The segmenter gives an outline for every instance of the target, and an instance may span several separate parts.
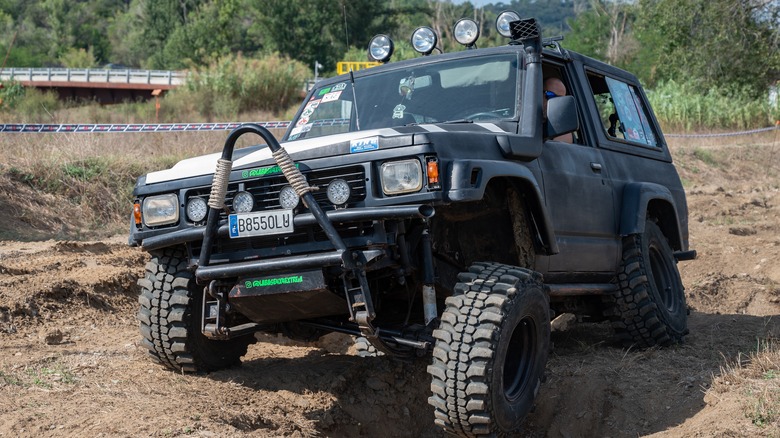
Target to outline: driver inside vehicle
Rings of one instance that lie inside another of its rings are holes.
[[[550,77],[545,80],[543,86],[543,116],[546,121],[547,113],[547,104],[549,100],[557,97],[564,96],[568,93],[563,82],[558,77]],[[551,140],[569,143],[573,143],[573,134],[569,133],[554,138]]]

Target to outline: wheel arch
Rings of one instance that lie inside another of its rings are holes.
[[[655,218],[659,226],[673,250],[683,250],[683,241],[679,219],[674,199],[669,189],[661,185],[653,183],[630,183],[625,186],[622,195],[622,207],[620,219],[620,235],[625,236],[644,232],[647,218]]]
[[[480,160],[454,162],[451,175],[452,187],[447,194],[448,199],[455,202],[464,202],[482,200],[488,187],[492,189],[497,186],[512,187],[524,196],[533,224],[537,227],[534,239],[538,245],[537,252],[544,255],[553,255],[559,252],[551,219],[545,207],[540,183],[528,167],[517,163]]]

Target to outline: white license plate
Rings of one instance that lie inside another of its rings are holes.
[[[268,211],[232,214],[228,216],[229,232],[230,238],[241,238],[245,237],[270,235],[290,233],[294,231],[293,222],[293,214],[292,210],[272,210]]]

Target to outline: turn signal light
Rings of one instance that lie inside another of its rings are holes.
[[[429,184],[439,184],[439,175],[438,162],[432,160],[427,162],[427,175]]]
[[[133,205],[133,215],[136,227],[137,226],[141,226],[142,221],[141,206],[139,201],[136,201]]]

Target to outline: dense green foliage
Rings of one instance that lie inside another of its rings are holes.
[[[648,90],[648,95],[657,117],[666,130],[675,132],[711,129],[722,130],[760,128],[771,126],[780,118],[780,106],[774,106],[764,97],[752,97],[749,92],[714,87],[703,91],[692,83],[669,80],[655,85],[652,90]]]
[[[491,3],[476,9],[471,3],[446,0],[189,0],[0,0],[0,53],[7,67],[95,67],[110,64],[136,68],[185,69],[194,72],[195,82],[184,91],[170,94],[168,107],[183,107],[186,93],[191,107],[208,119],[255,110],[283,112],[290,99],[289,84],[313,73],[315,62],[322,64],[321,75],[333,74],[338,60],[365,61],[367,41],[376,33],[388,33],[396,43],[396,60],[416,57],[408,40],[414,28],[428,24],[441,36],[440,48],[445,51],[463,50],[452,40],[451,27],[458,18],[475,18],[480,25],[480,48],[506,43],[493,29],[497,14],[508,8],[539,19],[546,36],[565,35],[563,46],[634,72],[649,89],[659,88],[654,96],[671,96],[672,91],[683,93],[690,102],[715,98],[750,106],[751,117],[735,116],[729,127],[771,123],[779,110],[766,105],[767,90],[780,79],[780,2],[772,0],[523,0]],[[721,124],[715,105],[708,101],[701,111],[714,113],[680,125]],[[0,90],[6,109],[11,103],[20,102],[18,90]],[[245,97],[260,90],[277,93],[260,100]],[[661,114],[668,105],[655,102]],[[259,80],[264,73],[276,76]],[[674,111],[675,116],[692,112]],[[28,109],[43,107],[39,102]]]
[[[272,54],[259,60],[230,55],[219,59],[205,67],[194,69],[184,86],[174,90],[168,98],[168,102],[180,102],[192,105],[194,110],[210,119],[233,120],[241,113],[256,110],[279,113],[300,101],[303,91],[302,85],[309,75],[308,69],[299,61],[295,61],[277,54]]]

